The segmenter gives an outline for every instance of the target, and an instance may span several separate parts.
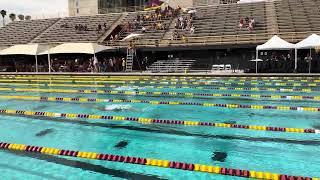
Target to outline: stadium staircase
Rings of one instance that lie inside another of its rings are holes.
[[[114,30],[118,29],[117,28],[117,26],[121,26],[123,24],[124,20],[128,14],[127,12],[123,13],[122,13],[112,26],[99,38],[98,43],[103,43],[105,39],[108,39],[106,38],[110,37],[110,35],[114,34]]]
[[[266,4],[266,22],[267,27],[268,31],[267,29],[268,34],[277,34],[279,32],[278,27],[277,18],[275,12],[275,6],[273,1],[267,1]]]
[[[191,69],[195,62],[195,60],[159,60],[157,61],[148,67],[147,66],[147,71],[156,72],[169,72],[167,73],[174,72],[183,72],[188,71]]]

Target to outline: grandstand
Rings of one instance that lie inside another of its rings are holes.
[[[196,12],[196,17],[193,22],[195,29],[195,33],[190,33],[184,30],[175,28],[175,23],[178,17],[170,17],[152,21],[145,21],[130,32],[125,31],[124,28],[127,23],[132,23],[138,14],[149,14],[154,11],[146,11],[123,13],[117,13],[98,15],[82,16],[26,21],[18,21],[10,23],[0,29],[0,38],[1,46],[7,46],[17,44],[35,43],[54,44],[68,42],[95,42],[120,48],[127,48],[128,42],[121,41],[131,33],[142,33],[141,37],[133,42],[136,48],[144,49],[146,54],[160,50],[168,55],[170,51],[180,51],[181,58],[188,54],[188,50],[192,50],[192,55],[202,57],[208,61],[212,62],[218,59],[224,59],[228,54],[232,54],[235,58],[227,58],[235,61],[230,63],[234,66],[239,66],[244,59],[251,58],[254,54],[254,46],[265,42],[274,35],[278,35],[289,42],[295,43],[305,38],[312,33],[320,33],[320,12],[319,8],[320,4],[320,0],[279,0],[277,1],[266,1],[251,3],[236,3],[205,6],[198,6],[193,8]],[[245,28],[239,28],[239,21],[241,17],[253,17],[255,20],[255,26],[253,30],[249,31]],[[143,33],[141,32],[142,25],[147,27],[160,22],[166,27],[160,30],[148,30]],[[79,31],[74,28],[77,24],[87,25],[87,31]],[[171,39],[172,35],[176,31],[185,38]],[[100,31],[97,30],[98,24],[107,26]],[[110,41],[110,36],[119,35],[114,41]],[[203,51],[200,50],[204,50],[207,57],[203,57]],[[198,5],[201,5],[201,0],[197,0]],[[189,15],[186,13],[181,15],[187,17]],[[195,52],[195,46],[199,51]],[[195,56],[190,59],[196,59]]]
[[[151,40],[156,40],[161,43],[174,45],[183,44],[235,44],[258,44],[266,40],[273,35],[277,34],[290,42],[296,42],[312,32],[316,32],[320,31],[320,13],[319,6],[320,2],[317,0],[280,0],[278,1],[269,1],[252,3],[230,4],[224,4],[212,6],[196,7],[197,17],[194,22],[196,29],[194,34],[183,33],[188,37],[188,42],[178,41],[172,41],[168,42],[170,35],[174,29],[173,25],[174,19],[163,19],[167,30],[148,32],[142,37],[141,45]],[[137,14],[142,14],[147,12],[133,12],[125,14],[125,18],[120,19],[121,13],[116,13],[103,15],[83,16],[25,21],[17,21],[10,23],[5,27],[1,28],[0,39],[2,45],[8,45],[30,43],[73,42],[97,42],[99,38],[104,34],[96,32],[98,24],[102,25],[106,23],[108,29],[119,20],[121,20],[120,24],[133,21]],[[245,28],[241,29],[238,27],[239,19],[246,16],[255,18],[256,26],[252,32],[248,32]],[[88,25],[88,31],[79,33],[73,28],[77,24],[84,24]],[[60,28],[64,24],[68,24],[68,28]],[[153,22],[145,22],[144,26],[147,26]],[[129,34],[124,33],[120,39]],[[179,30],[182,34],[184,30]],[[140,28],[135,31],[139,32]]]

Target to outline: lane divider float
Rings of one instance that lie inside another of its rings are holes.
[[[282,110],[301,111],[320,112],[320,107],[308,107],[302,106],[304,107],[294,106],[282,106],[260,105],[256,105],[234,104],[211,103],[186,102],[178,102],[158,101],[136,100],[141,102],[139,103],[144,103],[162,105],[160,104],[167,105],[187,105],[202,106],[213,107],[230,108],[253,109],[261,109]],[[187,97],[191,97],[195,96],[194,93],[180,93],[158,92],[145,92],[139,91],[135,92],[131,91],[121,91],[99,90],[79,90],[57,89],[25,89],[19,88],[21,89],[15,88],[0,88],[0,91],[4,91],[27,92],[34,92],[57,93],[72,93],[93,94],[97,94],[120,95],[128,95],[126,96],[134,95],[149,96],[147,95],[167,96],[165,95],[174,96],[183,95]],[[135,100],[120,100],[126,102],[135,102]]]
[[[307,100],[320,101],[320,96],[310,96],[290,95],[274,95],[254,94],[230,94],[210,93],[193,93],[190,95],[190,93],[186,93],[180,92],[179,96],[193,96],[210,97],[226,97],[243,98],[262,99],[277,99],[296,100]],[[101,87],[105,87],[104,85],[100,86],[101,85],[85,86],[81,86],[75,85],[73,86],[66,86],[67,87],[77,87],[75,86],[81,87],[96,87],[94,88]],[[48,85],[51,87],[66,87],[64,86],[66,85],[60,85],[56,86]],[[174,96],[176,96],[173,94],[168,94]],[[148,92],[146,93],[150,94],[150,92]],[[158,94],[158,92],[156,92],[154,93]],[[169,95],[167,94],[166,94],[164,95]]]
[[[279,127],[263,126],[251,125],[229,124],[225,123],[203,122],[198,121],[176,120],[165,120],[148,118],[136,117],[111,116],[103,115],[76,114],[68,113],[45,112],[35,111],[37,112],[32,111],[16,110],[0,110],[0,114],[18,115],[48,117],[73,119],[77,118],[82,119],[90,119],[116,121],[124,121],[137,122],[143,124],[158,124],[188,126],[201,126],[212,127],[225,128],[244,129],[248,130],[269,131],[279,132],[294,133],[308,133],[319,134],[320,130],[307,128],[308,129],[302,128],[297,128]]]
[[[28,83],[37,82],[43,82],[48,83],[52,82],[69,83],[95,83],[99,84],[103,83],[112,84],[159,84],[164,85],[162,84],[171,85],[199,85],[206,86],[210,85],[219,86],[284,86],[305,87],[316,87],[320,86],[320,83],[264,83],[260,82],[256,83],[248,83],[244,82],[240,83],[219,82],[190,82],[184,81],[186,82],[164,81],[123,81],[125,80],[120,81],[114,80],[115,81],[109,80],[111,81],[103,80],[93,80],[95,81],[89,80],[48,80],[38,79],[40,80],[34,79],[0,79],[0,82],[24,82]]]
[[[320,81],[319,79],[315,79],[313,80],[309,79],[293,80],[265,79],[257,80],[237,79],[231,79],[211,78],[200,79],[180,78],[172,78],[152,77],[148,78],[134,77],[124,76],[126,77],[89,77],[91,76],[83,77],[57,77],[59,76],[53,77],[32,77],[34,76],[28,77],[16,77],[12,76],[2,77],[0,75],[0,79],[8,79],[6,78],[13,79],[30,79],[35,80],[33,79],[42,80],[93,80],[91,81],[100,80],[129,80],[142,81],[140,80],[147,81],[167,81],[184,82],[215,81],[222,81],[230,83],[231,82],[235,82],[233,83],[240,82],[250,83],[273,82],[283,83],[288,82],[292,83],[297,82],[302,82],[306,83],[310,82],[319,83]]]
[[[289,81],[302,80],[302,81],[311,80],[320,81],[319,77],[297,77],[293,76],[289,77],[289,76],[285,77],[285,76],[280,77],[260,76],[189,76],[174,76],[152,75],[129,76],[123,75],[107,75],[109,76],[103,75],[62,75],[58,74],[48,75],[21,75],[17,74],[19,75],[0,75],[0,76],[5,77],[28,77],[39,78],[43,77],[52,78],[56,77],[65,78],[117,78],[121,79],[134,78],[142,78],[171,79],[173,78],[178,79],[199,80],[217,79],[221,80],[239,80],[243,81],[248,80],[262,80],[266,81],[275,80],[285,80]]]
[[[153,86],[143,84],[138,86],[139,85],[129,86],[132,88],[137,88],[141,87],[148,88],[164,89],[167,88],[188,89],[212,90],[227,91],[261,91],[282,92],[316,92],[320,91],[320,88],[273,88],[257,87],[253,88],[247,87],[228,87],[206,86],[184,86],[178,85],[174,86],[166,85],[168,86],[158,85],[151,85]],[[0,85],[7,86],[38,86],[59,87],[85,87],[104,88],[102,87],[113,88],[124,87],[125,85],[100,84],[54,84],[50,83],[38,84],[13,83],[0,83]]]
[[[9,151],[21,151],[30,153],[45,154],[63,156],[70,156],[70,157],[87,159],[96,160],[109,161],[130,164],[142,165],[147,166],[152,166],[160,168],[180,169],[180,170],[200,172],[212,174],[218,174],[222,175],[235,176],[247,178],[259,179],[274,180],[319,180],[319,178],[313,177],[294,176],[290,175],[273,173],[269,172],[264,172],[249,170],[238,169],[228,168],[218,166],[214,166],[199,164],[181,162],[158,159],[138,157],[127,156],[112,154],[106,154],[102,153],[81,151],[61,149],[55,148],[36,146],[3,142],[0,142],[0,148]]]

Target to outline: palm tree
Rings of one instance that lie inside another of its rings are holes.
[[[31,16],[30,15],[26,15],[25,18],[25,20],[31,20]]]
[[[5,20],[4,19],[7,14],[8,13],[4,10],[1,10],[0,13],[3,19],[3,26],[5,26]]]
[[[21,14],[19,15],[18,16],[19,20],[21,21],[25,19],[25,16]]]
[[[12,13],[10,15],[9,13],[9,18],[13,21],[17,20],[16,19],[16,14]]]

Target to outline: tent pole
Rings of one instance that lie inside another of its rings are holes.
[[[298,49],[295,49],[295,61],[294,72],[297,73],[297,53]]]
[[[48,71],[50,75],[51,72],[51,67],[50,54],[49,49],[48,52],[48,66],[49,70]]]
[[[36,65],[35,64],[36,70],[37,74],[38,72],[38,60],[37,55],[35,55]]]
[[[311,56],[312,51],[310,47],[310,51],[309,64],[309,75],[311,72],[311,67],[312,55]]]
[[[258,72],[258,60],[257,62],[258,58],[258,50],[256,50],[256,75]]]

